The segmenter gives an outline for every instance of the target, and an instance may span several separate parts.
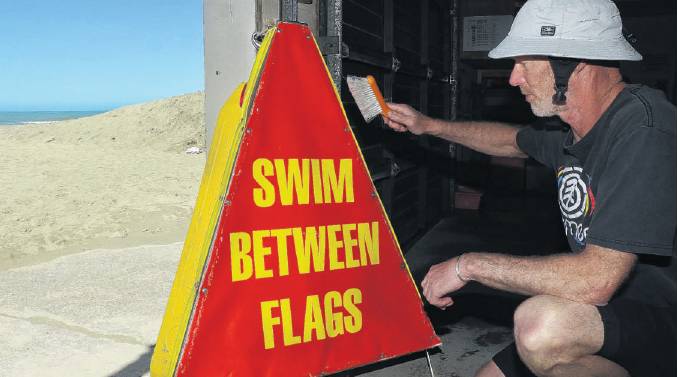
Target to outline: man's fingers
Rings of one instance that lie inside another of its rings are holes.
[[[389,118],[393,120],[402,119],[402,117],[407,115],[407,114],[411,113],[410,107],[407,105],[388,103],[387,102],[387,106],[392,110],[385,114],[383,112],[382,115]]]
[[[431,305],[435,306],[440,309],[444,310],[448,307],[452,306],[453,302],[453,301],[450,297],[446,296],[439,298],[433,298],[430,300],[428,300]]]
[[[407,115],[401,113],[397,111],[392,111],[388,114],[388,118],[392,121],[402,124],[406,124],[407,122],[411,117]]]
[[[385,121],[385,124],[393,130],[399,132],[403,132],[407,131],[407,128],[393,121],[389,120],[390,121]]]
[[[399,112],[404,113],[409,112],[411,108],[409,105],[387,102],[387,106],[391,109],[396,111],[394,112]]]
[[[443,310],[450,306],[452,306],[453,302],[453,301],[450,297],[446,296],[434,300],[435,304],[435,306]]]
[[[431,293],[431,286],[427,281],[426,283],[422,283],[422,293],[424,297],[428,300],[429,300]]]
[[[402,132],[407,131],[407,128],[400,124],[384,116],[384,123],[389,127],[395,131]]]
[[[429,270],[423,279],[421,283],[422,287],[425,285],[428,285],[429,281],[430,283],[431,278],[430,274],[430,270]]]

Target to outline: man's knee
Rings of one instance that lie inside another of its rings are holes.
[[[571,313],[565,300],[551,296],[541,295],[532,297],[521,304],[517,309],[514,315],[514,335],[518,351],[524,362],[534,370],[546,370],[560,363],[570,361],[575,356],[563,351],[570,349],[572,339],[569,335],[571,323],[570,317]]]
[[[546,375],[554,367],[560,364],[568,364],[584,356],[595,354],[601,348],[604,338],[604,329],[598,309],[594,306],[546,295],[539,295],[525,301],[519,306],[514,315],[514,335],[518,352],[521,358],[529,368],[539,375]]]

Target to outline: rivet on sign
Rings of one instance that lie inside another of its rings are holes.
[[[251,134],[252,130],[251,132],[251,128],[248,128],[244,131],[248,134]]]
[[[231,201],[229,200],[225,200],[224,203],[225,206],[229,206],[231,205]]]
[[[202,291],[203,294],[207,294],[208,290],[207,288],[203,288]]]
[[[371,192],[371,196],[374,198],[376,198],[378,196],[376,191],[372,191],[374,192]]]

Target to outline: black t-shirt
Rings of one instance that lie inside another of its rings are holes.
[[[521,150],[538,161],[554,169],[557,177],[558,197],[564,229],[571,249],[575,252],[581,251],[588,243],[625,252],[666,256],[671,256],[675,249],[676,215],[676,109],[661,92],[644,86],[627,85],[587,134],[575,144],[572,131],[538,130],[528,126],[517,134],[517,143]],[[631,276],[627,285],[633,285],[628,291],[638,298],[648,298],[647,288],[636,290],[650,283],[634,283],[652,277],[648,276]],[[639,266],[633,275],[655,273],[645,266]]]

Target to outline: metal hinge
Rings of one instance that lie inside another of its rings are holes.
[[[400,173],[401,169],[399,165],[394,161],[392,161],[391,164],[390,171],[391,177],[395,177],[396,176]]]
[[[454,79],[453,75],[450,74],[440,79],[440,81],[448,84],[452,85],[456,84],[456,80]]]
[[[400,60],[395,57],[392,57],[392,67],[391,67],[393,72],[398,72],[401,66],[401,64]]]
[[[256,50],[258,51],[263,40],[266,34],[266,30],[261,32],[256,32],[252,33],[251,40],[252,43]]]

